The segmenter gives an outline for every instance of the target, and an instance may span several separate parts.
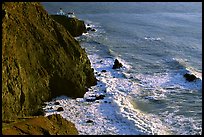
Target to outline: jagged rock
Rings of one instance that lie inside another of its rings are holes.
[[[69,32],[64,27],[49,16],[40,3],[28,2],[4,2],[2,5],[2,10],[6,12],[4,18],[2,18],[2,84],[2,109],[2,119],[5,120],[15,119],[19,116],[28,116],[35,115],[37,111],[41,109],[42,103],[48,101],[57,96],[64,95],[75,98],[79,97],[83,97],[87,87],[97,84],[97,82],[92,69],[91,64],[84,49],[80,48],[79,42],[75,40]]]
[[[184,73],[184,77],[185,77],[187,81],[191,82],[197,79],[195,75],[186,73],[185,75]]]
[[[115,58],[114,64],[112,68],[112,69],[116,69],[122,67],[123,65],[116,59]]]
[[[57,110],[59,113],[59,111],[63,111],[65,110],[61,107],[60,106]]]
[[[23,118],[22,120],[18,120],[17,122],[9,124],[4,128],[2,130],[2,134],[5,135],[78,135],[78,132],[74,124],[73,123],[68,121],[58,114],[54,114],[47,117],[40,116],[38,117]]]

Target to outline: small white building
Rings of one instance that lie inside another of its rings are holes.
[[[65,11],[64,13],[61,7],[59,12],[57,12],[57,15],[66,15]]]
[[[68,18],[76,18],[75,14],[73,13],[75,12],[69,12],[66,14]]]
[[[61,7],[59,12],[57,12],[57,15],[63,15],[68,17],[69,18],[76,18],[75,14],[73,13],[75,12],[71,12],[65,13],[62,9]]]

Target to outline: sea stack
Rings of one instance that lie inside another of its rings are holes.
[[[123,65],[116,59],[115,58],[114,64],[112,68],[113,69],[121,68]]]
[[[185,77],[187,81],[191,82],[197,79],[195,75],[186,73],[185,75],[184,73],[184,77]]]

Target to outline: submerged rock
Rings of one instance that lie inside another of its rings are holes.
[[[115,58],[114,64],[112,68],[113,69],[121,68],[123,65],[116,59]]]
[[[187,81],[191,82],[197,79],[195,75],[186,73],[185,75],[184,73],[184,77],[185,77]]]

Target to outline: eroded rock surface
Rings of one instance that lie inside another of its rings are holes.
[[[55,114],[47,117],[40,116],[31,118],[27,118],[6,127],[2,130],[2,134],[5,135],[78,135],[78,132],[74,124],[61,117],[60,114]]]
[[[3,121],[14,119],[18,117],[35,115],[42,106],[43,102],[48,101],[54,97],[64,95],[75,98],[76,97],[82,97],[86,91],[86,88],[96,84],[96,79],[93,73],[90,62],[84,49],[81,48],[79,44],[66,29],[52,18],[48,14],[41,5],[40,3],[28,2],[4,2],[2,5],[2,15],[3,13],[2,22],[2,117]]]

